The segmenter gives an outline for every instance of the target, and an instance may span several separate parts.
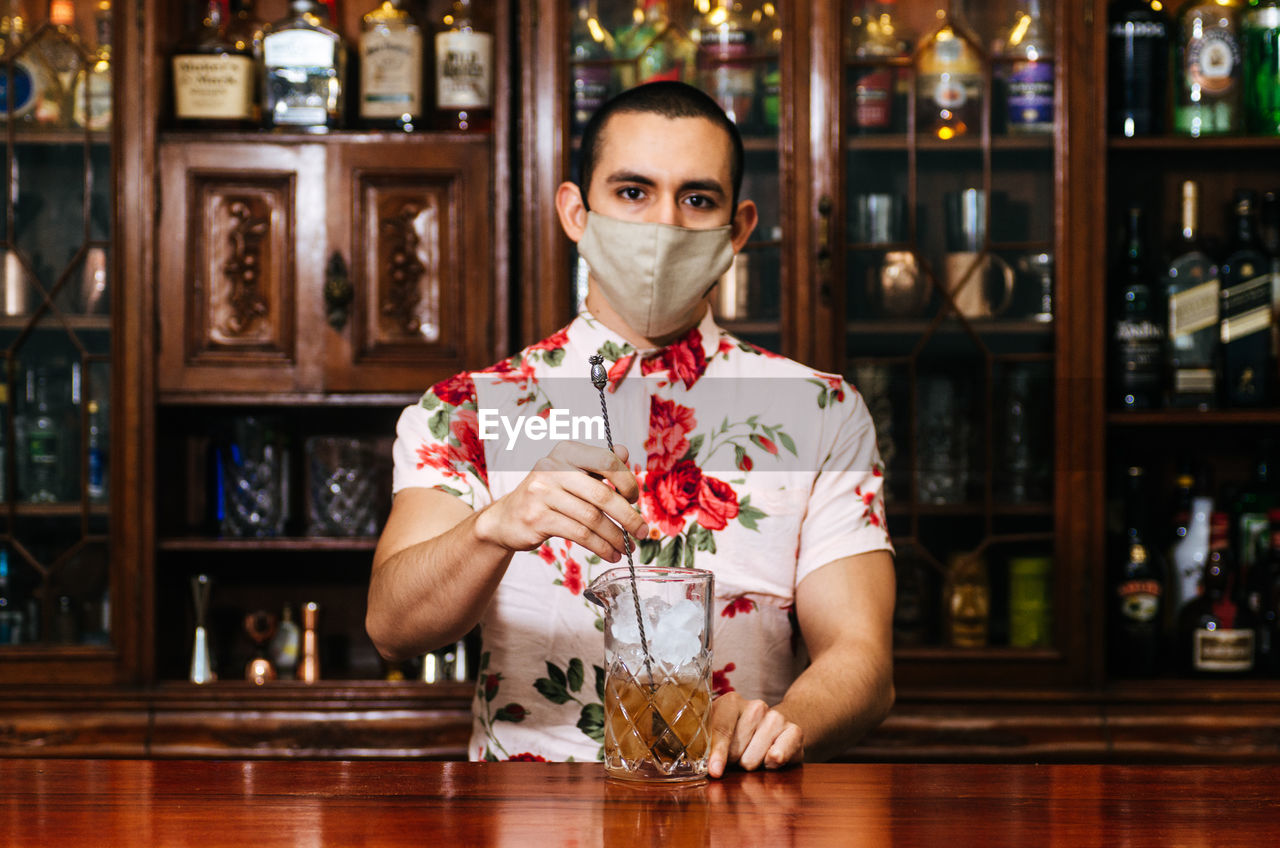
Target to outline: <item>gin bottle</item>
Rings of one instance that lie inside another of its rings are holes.
[[[1192,136],[1232,134],[1240,129],[1242,60],[1239,38],[1241,0],[1188,0],[1177,13],[1178,29],[1174,65],[1177,82],[1174,97],[1174,128],[1176,132]]]
[[[26,399],[28,410],[18,422],[22,458],[25,469],[23,492],[25,500],[32,503],[51,503],[60,500],[65,429],[54,413],[50,399],[47,371],[43,368],[34,368],[27,371]]]
[[[1242,30],[1243,34],[1245,79],[1244,104],[1246,128],[1250,133],[1262,135],[1280,135],[1280,0],[1255,0],[1244,16]]]
[[[313,0],[292,0],[290,15],[264,27],[263,60],[264,123],[268,128],[297,130],[320,133],[339,128],[345,104],[346,48],[341,37],[321,16],[321,7]]]
[[[359,46],[360,68],[359,114],[364,126],[402,129],[408,132],[421,125],[423,113],[423,36],[419,26],[404,8],[403,0],[383,0],[378,7],[363,16]]]

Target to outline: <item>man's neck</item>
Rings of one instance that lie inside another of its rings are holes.
[[[709,307],[709,299],[705,299],[692,322],[669,334],[654,338],[646,337],[635,330],[621,318],[594,284],[594,280],[589,278],[585,306],[592,316],[607,328],[616,333],[638,350],[647,350],[665,347],[683,336],[700,323]]]

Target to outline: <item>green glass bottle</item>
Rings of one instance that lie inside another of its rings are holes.
[[[1177,13],[1178,31],[1174,60],[1175,79],[1174,124],[1177,133],[1193,136],[1233,134],[1241,130],[1242,59],[1240,41],[1240,22],[1243,0],[1188,0]]]
[[[1246,80],[1244,96],[1245,125],[1249,133],[1261,135],[1280,135],[1280,0],[1251,0],[1251,5],[1243,18],[1244,65]]]

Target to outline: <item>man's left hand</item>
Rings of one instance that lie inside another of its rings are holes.
[[[712,704],[711,725],[711,744],[708,769],[711,777],[720,778],[729,764],[735,762],[748,772],[758,768],[775,769],[803,761],[804,748],[803,731],[799,726],[762,700],[746,700],[737,693],[731,691],[717,698]]]

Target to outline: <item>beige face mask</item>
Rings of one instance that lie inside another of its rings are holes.
[[[647,338],[661,338],[692,324],[696,320],[699,304],[732,264],[734,255],[730,225],[709,229],[691,229],[656,223],[628,222],[588,212],[586,228],[578,244],[579,253],[590,267],[592,276],[609,304],[630,327]]]

